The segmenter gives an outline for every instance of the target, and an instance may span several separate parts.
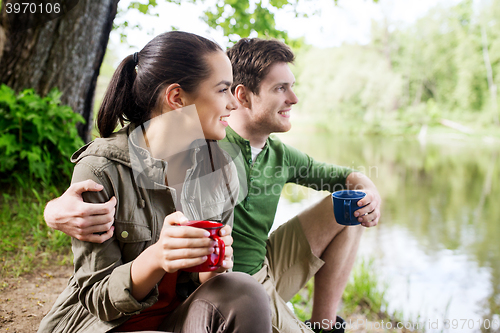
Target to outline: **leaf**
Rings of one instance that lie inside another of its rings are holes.
[[[62,94],[61,92],[54,88],[47,94],[46,98],[44,98],[44,102],[47,102],[51,105],[58,105],[61,103],[61,99]]]
[[[138,1],[134,1],[129,4],[128,9],[135,9],[144,14],[146,14],[150,15],[151,13],[151,9],[157,6],[157,1],[155,0],[150,0],[146,3],[143,3]]]
[[[13,170],[15,166],[17,163],[17,156],[11,156],[3,155],[4,154],[0,155],[0,172],[7,172]]]
[[[19,149],[19,144],[15,135],[6,133],[0,136],[0,148],[5,148],[5,150],[1,153],[6,155],[7,156],[12,155],[18,151]]]
[[[5,84],[0,85],[0,108],[2,108],[2,104],[6,105],[8,108],[12,109],[13,107],[16,103],[16,99],[15,92]]]
[[[279,9],[280,9],[284,6],[290,3],[289,2],[288,0],[271,0],[270,3],[273,6]]]

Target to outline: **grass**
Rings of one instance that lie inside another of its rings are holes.
[[[39,187],[17,187],[3,188],[0,200],[0,241],[0,277],[12,276],[16,277],[24,273],[30,272],[34,269],[43,267],[50,263],[65,264],[71,262],[70,238],[61,232],[53,230],[46,226],[43,217],[43,211],[47,202],[53,198],[59,196],[61,192],[54,186],[46,188]]]
[[[364,259],[357,262],[343,295],[343,312],[347,314],[352,313],[359,313],[365,315],[369,319],[374,320],[389,319],[390,317],[387,312],[388,303],[385,297],[387,286],[381,282],[375,273],[373,260],[366,260]]]
[[[391,321],[396,328],[396,323],[401,321],[401,314],[397,312],[392,313],[388,313],[388,302],[385,296],[388,286],[382,282],[376,274],[376,270],[373,260],[360,259],[362,260],[357,260],[343,295],[341,307],[339,314],[345,319],[354,315],[363,317],[370,321]],[[291,302],[295,313],[300,320],[304,321],[310,319],[312,310],[312,301],[314,286],[314,281],[310,280],[302,290],[292,298]]]
[[[308,281],[305,287],[290,300],[290,302],[293,306],[294,312],[299,319],[303,322],[311,318],[312,308],[312,304],[313,306],[312,300],[314,288],[314,278]]]

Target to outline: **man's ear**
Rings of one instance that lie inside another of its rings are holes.
[[[241,84],[240,84],[235,87],[234,95],[235,97],[242,106],[246,108],[251,109],[251,93],[248,88]]]
[[[185,102],[186,95],[182,88],[181,88],[179,84],[175,83],[174,84],[170,84],[165,90],[164,97],[164,101],[169,107],[172,110],[178,109],[184,107],[186,104],[186,100]]]

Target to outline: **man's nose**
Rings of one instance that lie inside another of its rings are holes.
[[[294,92],[290,88],[290,94],[287,101],[289,105],[290,104],[297,104],[298,102],[298,98]]]

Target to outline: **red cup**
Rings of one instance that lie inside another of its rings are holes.
[[[207,230],[210,234],[210,238],[211,238],[217,241],[217,245],[215,246],[219,248],[219,254],[213,253],[209,255],[207,260],[203,263],[199,265],[182,270],[189,272],[206,272],[213,271],[219,269],[222,265],[223,261],[225,257],[225,245],[223,240],[219,236],[219,230],[224,226],[222,223],[210,221],[191,221],[186,224],[186,226],[201,228]]]

